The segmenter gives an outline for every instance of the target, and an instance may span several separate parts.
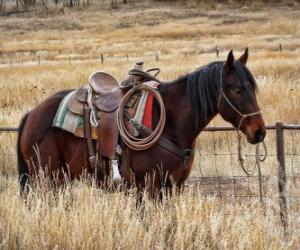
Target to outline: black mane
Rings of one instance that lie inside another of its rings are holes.
[[[201,119],[205,120],[213,113],[215,109],[216,101],[219,91],[220,81],[219,83],[220,72],[223,62],[214,62],[202,67],[191,73],[186,76],[186,86],[187,94],[191,104],[193,114],[195,118],[195,125],[199,124]]]
[[[220,78],[221,70],[225,62],[217,61],[201,67],[186,76],[186,82],[187,94],[191,104],[193,115],[194,115],[196,124],[199,124],[201,118],[202,119],[207,120],[208,116],[210,116],[215,110],[216,101],[218,97],[219,93],[220,83]],[[241,83],[244,84],[248,81],[251,85],[254,90],[257,90],[257,85],[255,80],[251,72],[245,65],[238,61],[236,61],[234,65],[234,69]],[[223,78],[222,87],[226,87],[227,83],[226,83]]]
[[[234,65],[234,68],[237,75],[240,79],[242,84],[244,84],[247,82],[244,80],[248,80],[248,81],[251,85],[254,90],[257,90],[257,85],[255,80],[252,74],[248,68],[245,65],[238,61],[236,61]]]
[[[185,86],[187,97],[190,103],[192,110],[192,114],[194,118],[196,128],[203,120],[207,120],[212,114],[216,112],[218,99],[220,91],[221,84],[220,80],[221,72],[223,66],[225,62],[223,61],[216,61],[201,67],[197,69],[193,72],[181,77],[174,81],[166,82],[160,86],[160,92],[163,93],[167,90],[169,86],[173,86],[179,84],[184,84]],[[252,74],[246,66],[237,60],[234,65],[234,68],[236,75],[240,80],[239,82],[242,84],[246,84],[247,80],[250,83],[254,90],[257,90],[257,86],[254,78]],[[226,89],[228,84],[223,77],[222,87]]]

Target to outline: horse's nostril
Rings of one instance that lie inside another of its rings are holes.
[[[263,141],[264,137],[264,133],[261,129],[257,129],[255,133],[255,139],[258,143],[259,142]]]

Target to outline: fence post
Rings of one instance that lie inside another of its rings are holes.
[[[104,56],[101,52],[101,64],[104,64]]]
[[[280,42],[279,47],[281,54],[282,52],[282,44]]]
[[[216,57],[219,58],[219,51],[218,46],[215,47]]]
[[[277,122],[276,125],[276,133],[277,149],[278,171],[278,181],[279,195],[280,217],[283,227],[283,232],[285,237],[287,236],[288,228],[288,218],[287,209],[286,188],[286,176],[285,165],[284,144],[284,143],[283,122]]]

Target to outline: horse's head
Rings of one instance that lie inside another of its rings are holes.
[[[229,53],[226,61],[221,69],[220,86],[220,93],[218,102],[219,112],[224,119],[232,124],[237,129],[241,130],[246,135],[248,142],[254,144],[263,141],[266,133],[266,130],[263,118],[258,105],[256,97],[256,89],[257,87],[254,79],[246,64],[248,57],[248,49],[246,49],[243,55],[237,60],[234,59],[232,49]]]

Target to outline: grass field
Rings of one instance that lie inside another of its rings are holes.
[[[109,72],[121,80],[126,77],[129,68],[138,60],[144,60],[147,67],[160,66],[162,80],[170,80],[215,60],[224,60],[232,47],[237,58],[247,46],[250,50],[249,67],[254,74],[259,86],[258,98],[267,125],[280,121],[300,124],[300,4],[267,6],[253,4],[248,6],[238,4],[228,5],[217,4],[209,5],[175,3],[169,4],[144,2],[121,6],[116,10],[108,10],[95,4],[84,10],[65,10],[65,14],[35,16],[31,14],[6,17],[0,17],[0,126],[17,126],[22,115],[48,96],[61,89],[75,88],[85,83],[92,72],[98,69]],[[188,188],[182,195],[157,204],[146,199],[144,211],[135,208],[134,191],[127,195],[122,192],[112,194],[96,188],[85,181],[77,182],[56,193],[43,187],[31,192],[26,205],[18,196],[16,163],[14,155],[6,155],[14,152],[15,135],[0,134],[0,249],[84,249],[89,248],[100,249],[115,248],[126,249],[157,248],[202,249],[206,248],[277,249],[287,248],[296,249],[300,247],[300,213],[299,198],[291,199],[289,208],[290,224],[290,234],[288,240],[284,240],[281,230],[276,189],[268,191],[274,195],[267,199],[265,209],[260,208],[259,199],[206,198],[192,188]],[[226,133],[226,141],[223,133],[210,134],[204,133],[199,136],[198,144],[202,155],[196,157],[193,176],[217,174],[223,176],[241,175],[234,156],[205,156],[205,154],[235,151],[236,139],[233,133]],[[286,152],[299,155],[286,157],[289,175],[300,176],[300,132],[286,132]],[[263,174],[273,177],[277,175],[274,133],[270,132],[265,140],[270,155],[262,167]],[[289,185],[289,194],[299,195],[299,184]],[[210,125],[227,125],[221,118],[217,117]],[[248,144],[245,151],[253,154],[256,149]],[[220,58],[216,58],[215,49],[216,45],[220,51]],[[99,59],[104,54],[104,65]],[[250,168],[253,161],[251,157],[248,162]]]

